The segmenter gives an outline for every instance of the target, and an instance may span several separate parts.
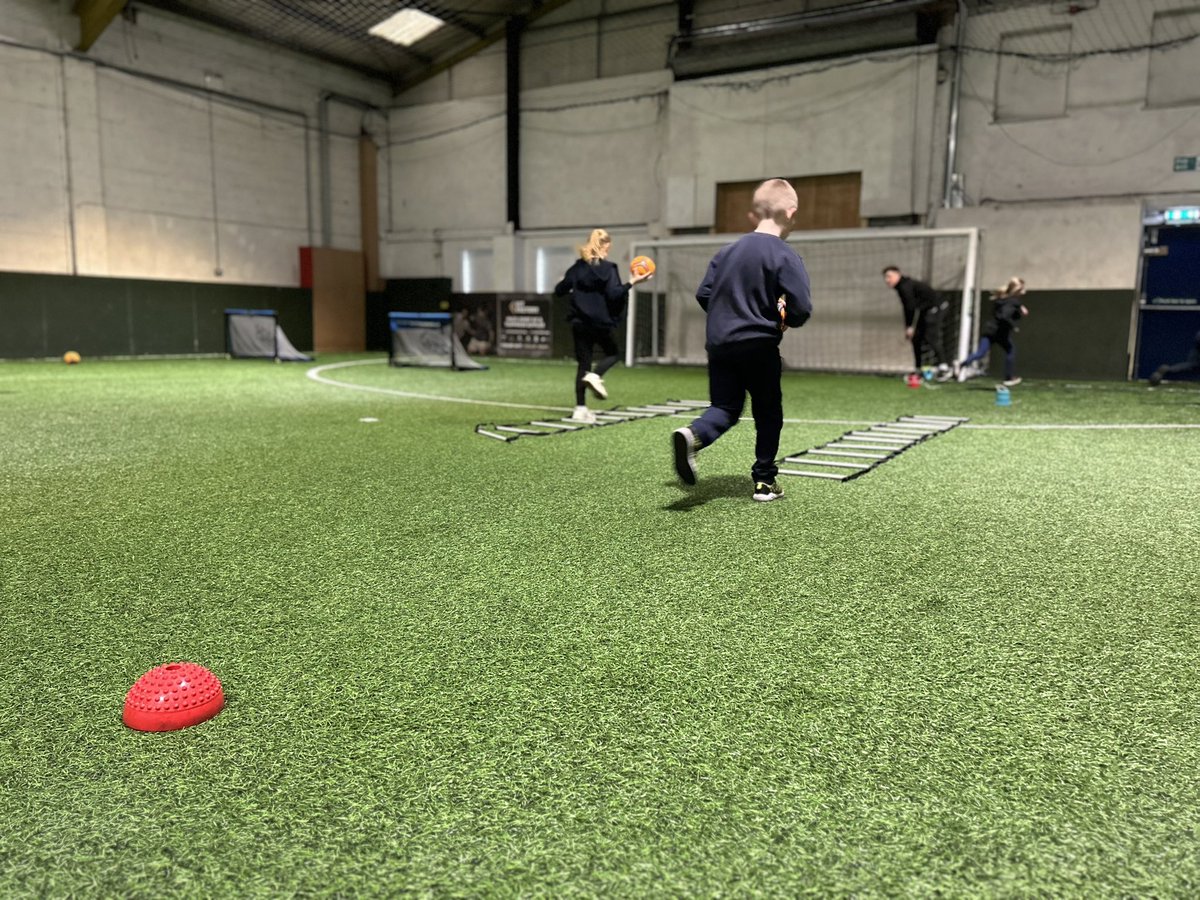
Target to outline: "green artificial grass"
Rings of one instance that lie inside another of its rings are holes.
[[[718,895],[1193,896],[1200,890],[1200,644],[1197,640],[1200,467],[1197,430],[961,428],[927,442],[849,484],[789,478],[783,502],[750,501],[753,428],[748,421],[699,456],[701,485],[687,493],[673,482],[666,418],[505,445],[473,434],[477,422],[522,423],[543,414],[342,389],[306,379],[306,367],[199,360],[0,364],[0,894],[8,896],[714,896]],[[1015,388],[1013,408],[997,409],[987,383],[909,390],[898,379],[786,374],[785,411],[789,419],[880,421],[911,413],[971,416],[973,425],[1200,424],[1200,390],[1033,383]],[[497,361],[489,372],[458,373],[359,365],[325,373],[342,382],[389,390],[570,407],[571,366]],[[180,658],[208,665],[224,682],[228,707],[208,723],[168,735],[131,732],[120,721],[124,692],[149,667]],[[706,397],[705,373],[694,369],[614,369],[609,405]],[[848,425],[789,422],[780,449],[793,452],[832,439]]]

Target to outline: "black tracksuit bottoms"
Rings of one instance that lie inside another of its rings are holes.
[[[592,370],[594,346],[598,345],[604,355],[594,369],[595,373],[601,377],[618,362],[618,351],[612,329],[577,321],[572,323],[575,352],[578,366],[575,384],[576,398],[576,405],[585,405],[586,397],[586,386],[582,378]]]
[[[779,472],[776,461],[783,420],[781,381],[782,363],[777,340],[766,339],[746,341],[710,350],[708,365],[711,406],[690,425],[702,448],[711,444],[738,422],[744,406],[746,394],[750,395],[756,431],[755,463],[750,474],[755,482],[772,483]]]

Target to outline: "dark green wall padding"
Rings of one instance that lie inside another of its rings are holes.
[[[368,292],[366,299],[366,349],[386,352],[390,345],[388,312],[449,312],[452,281],[448,278],[404,278],[387,280],[383,292]]]
[[[1128,375],[1129,338],[1136,293],[1132,290],[1063,290],[1059,291],[1031,291],[1025,301],[1031,315],[1019,323],[1019,330],[1013,337],[1016,347],[1016,373],[1025,378],[1068,378],[1090,380],[1125,380]],[[1003,351],[993,349],[989,366],[989,375],[999,377],[1004,371]],[[986,322],[992,315],[993,304],[984,298],[981,310],[982,321]]]
[[[164,355],[225,352],[224,309],[232,307],[276,309],[285,332],[299,350],[313,348],[311,291],[300,288],[0,272],[0,358],[46,358],[74,349],[86,356]],[[1126,379],[1128,368],[1128,340],[1136,296],[1133,290],[1032,291],[1027,300],[1031,313],[1016,336],[1018,375],[1035,378]],[[385,295],[373,295],[368,302],[368,327],[377,319],[386,320],[386,309],[433,309],[449,298],[449,281],[441,278],[390,281]],[[557,357],[570,353],[570,334],[556,309],[554,352]],[[1003,371],[1002,355],[994,351],[990,371],[997,375]],[[982,316],[991,317],[991,302],[983,300]]]
[[[73,349],[88,357],[225,353],[224,312],[226,308],[276,309],[279,323],[297,349],[310,350],[313,344],[311,290],[298,288],[0,272],[0,359],[55,357]]]

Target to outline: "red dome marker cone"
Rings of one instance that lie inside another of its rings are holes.
[[[215,716],[223,708],[224,698],[221,683],[212,672],[200,665],[188,662],[177,662],[156,667],[144,674],[127,693],[122,720],[128,727],[141,731],[161,732],[177,730],[201,723]]]

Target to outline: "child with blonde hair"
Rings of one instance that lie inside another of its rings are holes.
[[[707,314],[706,337],[711,405],[690,426],[676,430],[671,437],[677,476],[688,486],[696,483],[695,453],[709,445],[737,423],[749,392],[756,431],[756,460],[751,470],[754,501],[767,502],[784,496],[776,480],[779,438],[783,421],[781,381],[782,365],[779,346],[784,330],[805,324],[812,312],[808,274],[800,257],[784,242],[799,204],[794,188],[784,179],[769,179],[755,189],[751,217],[757,229],[720,250],[711,261],[695,296]]]
[[[596,228],[578,249],[579,259],[570,267],[554,290],[556,296],[570,295],[568,318],[572,329],[577,367],[575,383],[576,403],[572,418],[582,422],[595,422],[595,416],[586,406],[586,390],[590,388],[601,400],[609,396],[602,377],[619,359],[614,333],[624,317],[630,288],[652,276],[647,274],[633,277],[629,283],[622,283],[615,264],[606,260],[611,248],[611,236],[603,228]],[[593,370],[593,351],[597,344],[604,355]]]
[[[1016,322],[1030,313],[1023,303],[1026,287],[1023,278],[1014,277],[992,294],[992,299],[995,304],[991,320],[983,326],[977,350],[965,359],[954,364],[954,373],[959,382],[965,381],[972,373],[972,365],[986,358],[993,344],[1005,349],[1004,385],[1012,387],[1020,383],[1022,379],[1015,374],[1016,349],[1011,336],[1017,330]]]

